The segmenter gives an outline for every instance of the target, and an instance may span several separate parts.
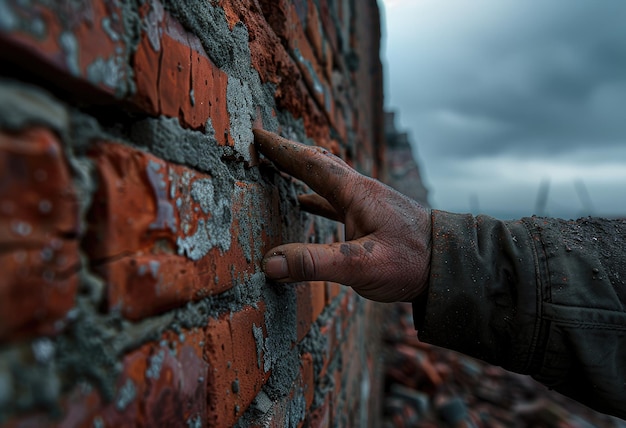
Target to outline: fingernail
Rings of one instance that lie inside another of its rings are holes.
[[[285,255],[280,254],[271,256],[265,259],[263,263],[263,268],[267,277],[276,280],[287,278],[289,276],[288,267]]]

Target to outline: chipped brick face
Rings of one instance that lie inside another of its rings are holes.
[[[315,282],[284,286],[266,282],[260,266],[264,252],[283,242],[331,242],[341,238],[342,226],[299,211],[296,196],[305,186],[260,162],[252,143],[252,127],[263,127],[291,139],[324,146],[364,173],[376,176],[383,166],[382,68],[379,57],[380,28],[377,1],[279,0],[183,0],[57,2],[8,0],[0,2],[0,345],[0,425],[10,427],[66,427],[173,426],[196,427],[263,426],[268,427],[378,426],[381,402],[380,329],[383,307],[366,300],[339,284]]]

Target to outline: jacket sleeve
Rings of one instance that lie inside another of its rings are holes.
[[[570,221],[532,217],[516,221],[501,221],[485,216],[460,215],[433,210],[433,246],[429,290],[413,303],[415,322],[420,340],[458,351],[520,373],[529,374],[547,386],[602,412],[626,418],[626,220],[585,219]]]

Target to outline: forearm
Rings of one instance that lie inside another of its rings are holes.
[[[415,316],[420,340],[459,351],[517,372],[530,374],[552,387],[603,411],[626,417],[626,374],[623,367],[626,360],[626,302],[626,264],[624,260],[626,224],[622,221],[590,221],[572,222],[535,218],[506,222],[483,216],[477,217],[433,211],[433,246],[429,289],[422,302],[415,302]]]

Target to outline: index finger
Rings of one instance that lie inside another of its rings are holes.
[[[346,187],[348,177],[358,173],[326,149],[306,145],[288,140],[273,133],[264,130],[253,129],[257,149],[278,166],[281,170],[303,181],[317,193],[325,198],[332,204],[341,200],[347,196],[342,190]]]

